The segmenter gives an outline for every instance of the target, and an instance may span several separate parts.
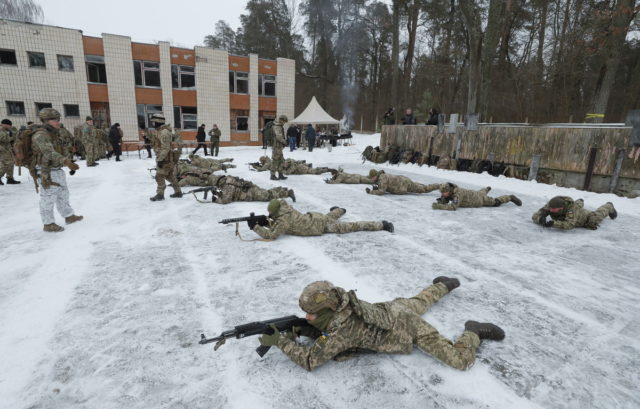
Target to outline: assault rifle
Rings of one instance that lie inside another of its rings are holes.
[[[217,197],[220,193],[220,191],[217,187],[213,186],[206,186],[189,191],[187,194],[191,193],[197,201],[203,203],[207,203],[207,197],[209,192],[211,192],[211,202],[214,202]],[[204,200],[199,199],[196,195],[196,193],[203,192],[203,198]]]
[[[198,343],[202,345],[215,342],[214,350],[216,350],[225,343],[227,339],[232,338],[239,339],[254,335],[273,334],[274,332],[271,326],[275,326],[280,332],[285,331],[292,331],[293,326],[300,327],[310,326],[306,319],[293,315],[262,321],[253,322],[236,326],[232,330],[224,331],[218,337],[208,338],[203,334],[201,334],[201,339]],[[269,351],[270,346],[261,345],[255,350],[261,358]]]
[[[224,224],[235,223],[246,221],[251,227],[252,221],[254,225],[268,226],[268,217],[265,215],[260,215],[256,216],[252,211],[249,216],[236,218],[224,219],[218,223]]]

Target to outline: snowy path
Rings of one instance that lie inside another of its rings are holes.
[[[268,173],[250,172],[244,163],[256,160],[262,151],[256,148],[223,148],[222,155],[234,157],[238,168],[229,171],[264,187],[285,185],[296,190],[298,210],[326,212],[333,204],[349,209],[343,220],[391,220],[397,232],[367,232],[306,238],[283,236],[275,242],[243,242],[234,237],[234,227],[217,224],[218,219],[266,212],[266,203],[200,204],[191,197],[155,203],[147,201],[156,188],[146,169],[155,163],[132,156],[120,164],[103,160],[98,168],[83,168],[69,178],[72,206],[86,219],[53,236],[42,233],[37,206],[38,199],[25,175],[21,185],[0,187],[0,211],[5,217],[0,236],[4,244],[0,257],[0,408],[323,408],[418,407],[459,408],[640,408],[640,321],[640,268],[636,257],[640,226],[639,201],[490,176],[446,171],[412,165],[382,167],[429,184],[448,180],[473,188],[492,185],[492,195],[518,193],[525,205],[440,212],[430,210],[436,194],[374,197],[364,194],[365,185],[326,185],[320,176],[293,176],[281,183],[268,180]],[[467,372],[456,372],[417,350],[409,355],[371,355],[340,363],[332,362],[308,374],[275,349],[261,359],[254,353],[258,338],[230,341],[216,352],[197,343],[201,331],[210,336],[244,322],[302,313],[296,304],[299,293],[310,280],[327,279],[372,302],[413,295],[442,273],[459,277],[463,285],[426,313],[424,317],[450,339],[459,336],[467,319],[493,321],[504,327],[508,337],[501,343],[485,342],[480,346],[477,364]],[[620,214],[616,221],[605,220],[599,230],[547,231],[530,223],[531,214],[557,193],[584,198],[588,209],[612,200]],[[364,174],[373,166],[360,163],[359,154],[367,144],[377,144],[377,136],[357,136],[357,146],[284,155]],[[240,230],[245,239],[257,237],[242,224]]]

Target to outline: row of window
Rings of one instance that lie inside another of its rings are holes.
[[[197,113],[197,107],[173,106],[174,118],[173,127],[186,130],[195,130],[198,128]],[[163,113],[163,109],[162,105],[136,104],[137,111],[138,125],[140,129],[147,129],[152,127],[151,115],[158,113]],[[248,111],[241,110],[237,110],[237,116],[231,120],[231,130],[236,131],[245,132],[249,130],[249,120]]]
[[[45,54],[41,52],[35,52],[27,51],[29,67],[36,68],[46,68],[46,61]],[[57,54],[58,69],[61,71],[74,71],[74,65],[72,56]],[[17,65],[17,60],[15,50],[0,49],[0,64],[9,65]]]
[[[229,71],[229,92],[239,94],[248,94],[249,87],[248,82],[249,74],[245,72]],[[272,75],[259,74],[258,79],[258,94],[261,96],[276,96],[276,76]]]
[[[20,101],[5,101],[6,104],[7,114],[11,116],[25,116],[26,114],[25,106],[24,102]],[[65,117],[79,117],[80,115],[79,105],[75,104],[63,104],[63,111]],[[35,108],[38,113],[41,109],[48,108],[52,108],[52,103],[35,102]]]

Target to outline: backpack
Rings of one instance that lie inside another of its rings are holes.
[[[265,126],[263,130],[263,136],[268,145],[272,145],[275,137],[275,134],[273,130],[273,121],[269,121]]]
[[[374,148],[370,145],[366,147],[362,154],[363,159],[366,160],[371,160],[371,159],[373,155]]]
[[[20,166],[30,169],[33,165],[33,161],[32,138],[37,128],[27,128],[19,132],[14,143],[15,163],[16,166]]]

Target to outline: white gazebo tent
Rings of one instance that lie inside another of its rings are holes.
[[[296,118],[289,122],[291,124],[304,124],[302,125],[311,124],[315,125],[318,124],[332,124],[339,125],[340,121],[337,120],[332,117],[323,109],[314,96],[304,111]]]

